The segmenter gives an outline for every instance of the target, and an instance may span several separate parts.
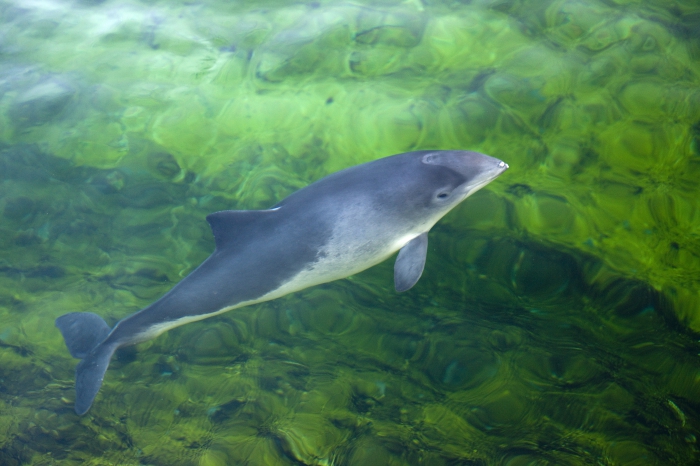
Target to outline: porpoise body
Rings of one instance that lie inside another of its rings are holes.
[[[111,329],[101,317],[93,313],[71,313],[60,316],[56,323],[72,356],[81,360],[76,369],[76,393],[75,412],[81,415],[87,412],[99,390],[111,358],[116,349],[151,339],[172,328],[220,314],[233,309],[274,299],[311,286],[347,277],[378,264],[399,250],[394,269],[395,287],[399,292],[410,289],[420,278],[425,264],[427,249],[427,233],[438,220],[467,197],[496,178],[509,167],[506,163],[489,156],[470,151],[420,151],[394,155],[339,171],[295,192],[269,210],[251,211],[220,211],[207,216],[216,242],[215,251],[196,269],[156,302],[120,321]]]

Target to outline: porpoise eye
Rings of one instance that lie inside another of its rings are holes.
[[[443,193],[438,194],[438,196],[436,197],[443,199],[449,196],[448,195],[448,194],[443,192]]]

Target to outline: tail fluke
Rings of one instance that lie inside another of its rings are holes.
[[[67,347],[70,353],[74,358],[83,359],[105,339],[111,330],[105,321],[99,316],[93,313],[69,313],[61,316],[56,319],[55,324],[61,332],[64,338]]]
[[[91,313],[69,313],[57,318],[55,323],[61,332],[70,353],[74,357],[82,360],[76,368],[76,395],[75,410],[77,414],[81,415],[87,412],[100,388],[111,358],[116,349],[116,345],[103,343],[111,330],[105,321],[98,315]]]
[[[116,348],[114,345],[99,345],[96,349],[80,362],[76,368],[76,393],[75,410],[78,415],[83,415],[88,411],[101,386],[111,358]]]

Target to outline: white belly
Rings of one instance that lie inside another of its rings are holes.
[[[319,284],[341,279],[365,270],[385,260],[399,250],[411,240],[429,229],[433,224],[414,226],[410,229],[404,229],[399,231],[387,229],[381,221],[349,215],[337,224],[329,241],[319,253],[319,259],[309,267],[305,268],[291,279],[278,288],[264,295],[260,301],[271,300],[299,290]]]

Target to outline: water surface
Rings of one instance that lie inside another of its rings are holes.
[[[700,210],[700,8],[695,1],[436,1],[322,2],[6,1],[0,3],[0,464],[247,465],[652,465],[697,463],[700,403]],[[507,161],[512,169],[461,205],[433,229],[426,271],[417,286],[403,295],[393,292],[391,260],[359,275],[180,328],[116,355],[92,410],[82,418],[73,413],[73,361],[52,321],[65,312],[92,311],[113,323],[155,300],[196,267],[214,248],[205,215],[216,210],[267,208],[294,191],[333,171],[395,153],[431,148],[479,150]]]

